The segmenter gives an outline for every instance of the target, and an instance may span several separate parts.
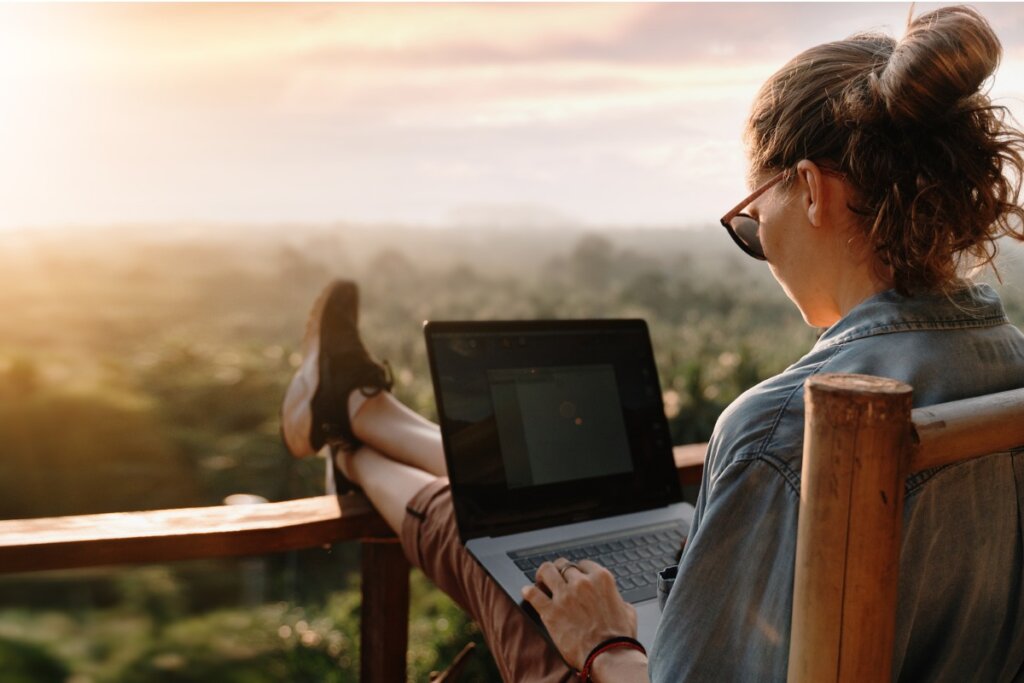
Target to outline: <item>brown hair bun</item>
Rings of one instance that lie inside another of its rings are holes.
[[[977,93],[984,82],[995,72],[1000,60],[1001,45],[987,21],[972,8],[953,6],[939,9],[921,16],[911,22],[905,35],[892,52],[885,67],[877,77],[877,87],[887,110],[894,123],[908,123],[930,126],[944,119],[947,112],[958,109],[957,104]]]
[[[1018,202],[1024,170],[1024,137],[1004,107],[994,106],[982,88],[999,63],[1001,46],[986,19],[968,7],[944,7],[914,19],[901,42],[882,34],[863,34],[810,48],[789,62],[761,86],[745,130],[751,163],[759,172],[791,169],[803,158],[839,168],[856,195],[849,208],[860,217],[864,236],[874,252],[881,276],[903,294],[951,289],[970,267],[991,263],[996,253],[996,240],[1004,235],[1024,241],[1024,211]]]

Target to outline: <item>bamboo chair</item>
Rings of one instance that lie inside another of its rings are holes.
[[[1024,445],[1024,389],[912,410],[912,388],[902,382],[863,375],[823,375],[810,378],[805,386],[806,419],[788,678],[791,683],[890,681],[894,645],[899,558],[905,478],[912,473]]]

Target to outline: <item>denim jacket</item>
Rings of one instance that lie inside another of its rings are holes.
[[[997,294],[988,286],[976,284],[948,296],[904,297],[891,290],[865,300],[824,333],[809,353],[785,371],[745,392],[721,415],[710,443],[691,533],[663,613],[650,661],[652,681],[785,681],[787,672],[804,421],[803,383],[812,374],[830,372],[871,374],[905,381],[913,387],[915,407],[1024,387],[1024,335],[1007,321]],[[904,681],[1010,681],[1024,674],[1024,577],[1022,573],[1022,529],[1024,522],[1024,450],[1014,450],[915,474],[907,480],[902,543],[893,678]]]

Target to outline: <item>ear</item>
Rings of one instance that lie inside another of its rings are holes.
[[[819,166],[813,162],[807,159],[799,161],[796,167],[797,175],[804,191],[802,197],[803,207],[811,224],[816,227],[822,227],[825,221],[828,199],[828,194],[823,172]]]

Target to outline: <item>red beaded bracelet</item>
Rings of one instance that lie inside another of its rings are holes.
[[[610,650],[618,648],[626,648],[639,651],[646,656],[646,650],[640,642],[633,638],[622,636],[617,636],[605,640],[595,646],[585,660],[583,668],[579,672],[579,676],[581,683],[589,683],[594,661],[599,655]]]

